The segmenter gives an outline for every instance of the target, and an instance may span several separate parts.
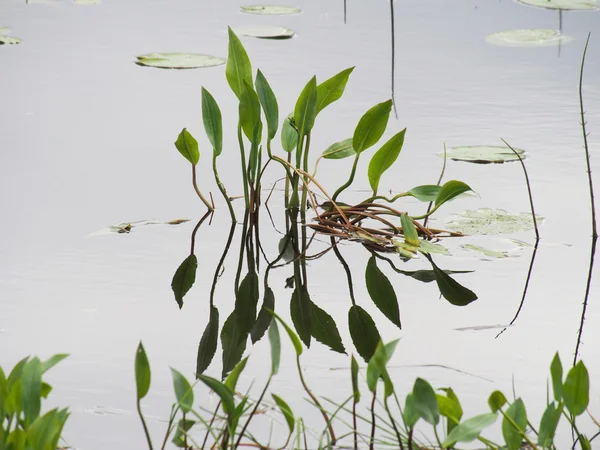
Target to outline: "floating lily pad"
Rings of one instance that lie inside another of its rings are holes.
[[[500,46],[519,47],[540,47],[553,46],[565,44],[574,40],[572,37],[564,35],[558,30],[546,29],[516,29],[490,34],[485,38],[488,43]]]
[[[234,30],[236,34],[241,35],[258,38],[265,39],[288,39],[294,36],[295,32],[293,30],[281,27],[275,26],[249,26],[247,27],[239,27]]]
[[[504,210],[485,208],[476,210],[468,210],[458,215],[451,216],[446,222],[446,228],[450,230],[460,232],[469,235],[492,235],[521,232],[531,230],[535,227],[530,213],[525,213],[511,214]],[[536,216],[538,225],[542,223],[544,217]]]
[[[577,10],[595,10],[600,8],[600,1],[596,0],[517,0],[518,2],[526,5],[548,9]]]
[[[216,66],[224,64],[225,60],[221,58],[213,56],[201,54],[181,53],[151,53],[149,54],[137,56],[136,64],[145,66],[169,69],[187,69]]]
[[[14,37],[0,35],[0,45],[10,45],[19,44],[22,42],[21,39]]]
[[[248,14],[271,15],[284,15],[297,14],[302,12],[301,8],[287,6],[271,5],[247,5],[245,6],[241,6],[241,11]]]
[[[496,164],[507,162],[518,161],[518,156],[513,153],[511,149],[506,146],[493,146],[479,145],[477,146],[461,146],[453,147],[447,151],[447,158],[457,161],[462,161],[481,164],[497,163]],[[526,159],[525,151],[521,149],[515,148],[515,150],[521,157],[521,159]]]

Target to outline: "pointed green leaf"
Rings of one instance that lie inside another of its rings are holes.
[[[266,118],[268,131],[268,139],[270,140],[274,138],[278,128],[278,120],[279,114],[277,100],[269,84],[259,68],[258,69],[255,82],[256,90]]]
[[[353,66],[340,72],[322,83],[319,84],[317,88],[317,114],[327,106],[340,98],[343,94],[349,77],[354,68]]]
[[[270,311],[273,316],[280,322],[286,331],[294,347],[297,356],[301,355],[303,351],[303,348],[299,338],[294,332],[274,311]]]
[[[460,181],[452,180],[447,182],[441,187],[435,200],[435,205],[436,209],[440,207],[443,203],[451,200],[459,195],[472,190],[468,185]]]
[[[357,351],[362,358],[368,362],[373,355],[377,347],[378,342],[381,340],[380,335],[372,318],[364,309],[357,305],[353,305],[350,309],[348,314],[349,328],[352,340]]]
[[[422,185],[413,188],[406,193],[422,202],[431,202],[435,201],[441,188],[440,186],[436,185]]]
[[[507,399],[501,391],[495,390],[490,396],[488,400],[488,404],[490,407],[491,411],[495,413],[499,410],[507,403]]]
[[[563,407],[557,408],[554,402],[548,403],[548,405],[541,419],[538,436],[538,444],[544,448],[552,446],[558,424],[560,420]]]
[[[291,433],[293,432],[295,425],[295,420],[294,415],[291,409],[285,401],[281,398],[275,394],[271,394],[275,402],[280,409],[288,425],[289,431]]]
[[[327,312],[320,308],[313,302],[311,302],[311,335],[319,342],[327,346],[332,350],[339,353],[346,353],[336,324],[332,317]]]
[[[36,419],[26,430],[27,434],[28,448],[50,450],[55,442],[57,442],[67,417],[69,413],[64,410],[53,409],[44,415]]]
[[[52,386],[45,382],[42,382],[41,389],[41,396],[46,399],[52,390],[53,389]],[[1,411],[1,406],[0,409]]]
[[[41,406],[42,369],[42,364],[39,358],[35,357],[27,362],[23,370],[21,381],[21,392],[22,406],[26,425],[30,425],[40,414]]]
[[[239,110],[239,120],[245,135],[250,141],[254,142],[254,137],[255,129],[261,122],[261,109],[259,97],[252,86],[248,81],[244,80],[242,84],[242,89],[240,97]]]
[[[488,414],[483,414],[470,418],[456,426],[443,442],[441,447],[446,448],[456,442],[470,442],[476,439],[480,435],[481,431],[491,425],[497,420],[497,413],[486,413]]]
[[[17,428],[12,431],[8,436],[5,443],[7,446],[2,448],[7,450],[26,450],[27,437],[27,433],[23,429]],[[0,437],[4,437],[2,435],[3,429],[0,429]],[[4,442],[3,438],[0,442]]]
[[[222,150],[223,130],[222,132],[222,115],[219,107],[213,96],[202,86],[202,118],[206,134],[213,148],[214,153],[218,156],[221,154]]]
[[[502,425],[502,433],[506,443],[508,450],[520,450],[523,439],[522,437],[525,433],[527,425],[527,417],[524,403],[521,398],[516,399],[506,411],[506,417],[503,418]],[[514,424],[506,418],[511,418]]]
[[[237,324],[241,331],[247,335],[254,327],[256,320],[257,306],[259,298],[259,282],[258,275],[252,271],[245,276],[241,282],[237,293],[236,294],[235,308],[234,312],[237,318]]]
[[[372,157],[368,169],[368,179],[374,195],[376,195],[381,177],[385,171],[389,169],[398,157],[402,148],[406,131],[406,128],[401,131],[389,139]]]
[[[310,347],[312,332],[312,302],[307,290],[302,286],[297,286],[293,292],[290,304],[290,312],[293,324],[301,340],[308,347]]]
[[[394,386],[387,370],[387,365],[393,354],[399,340],[397,339],[384,345],[380,340],[374,354],[368,363],[366,379],[368,387],[371,392],[375,392],[376,387],[379,377],[384,381],[384,397],[387,398],[394,393]]]
[[[589,403],[589,374],[583,362],[579,361],[575,366],[571,368],[565,380],[563,387],[563,397],[565,405],[569,412],[575,416],[578,416],[584,413]]]
[[[248,333],[243,330],[238,324],[238,320],[235,310],[226,320],[222,328],[220,337],[223,351],[222,358],[222,378],[224,378],[236,365],[242,358],[242,356],[246,348]]]
[[[228,51],[228,56],[226,68],[226,78],[234,94],[240,99],[242,94],[244,82],[252,83],[252,69],[250,60],[241,42],[229,26],[228,31],[229,40]]]
[[[175,142],[175,145],[177,149],[192,165],[196,165],[199,161],[199,156],[198,143],[194,137],[188,132],[186,128],[183,128]]]
[[[197,267],[197,257],[193,254],[191,254],[183,261],[176,271],[172,280],[171,287],[180,310],[183,306],[183,298],[191,288],[195,282]]]
[[[398,302],[397,297],[392,285],[389,280],[381,270],[377,267],[376,258],[372,255],[367,264],[365,275],[366,284],[370,297],[378,308],[392,323],[401,328]]]
[[[302,136],[307,135],[313,127],[317,113],[317,92],[316,75],[308,82],[302,91],[296,103],[294,111],[294,118],[298,132]]]
[[[478,298],[474,292],[461,285],[439,268],[433,261],[430,256],[426,255],[432,266],[437,284],[441,294],[447,301],[456,306],[465,306],[474,301]]]
[[[177,403],[181,409],[183,413],[188,413],[192,409],[194,398],[194,394],[191,386],[187,379],[179,372],[171,367],[171,372],[173,380],[174,389],[177,401]]]
[[[367,111],[360,119],[355,129],[353,137],[353,149],[359,154],[373,145],[381,138],[387,126],[392,106],[392,100],[388,100],[376,105]]]
[[[47,360],[42,362],[42,373],[44,373],[69,356],[68,354],[55,354]]]
[[[281,138],[282,148],[287,152],[291,152],[296,148],[298,139],[298,133],[296,129],[292,124],[294,117],[291,113],[284,121],[282,127]]]
[[[273,318],[269,310],[274,310],[275,302],[274,294],[271,288],[267,286],[265,289],[262,307],[258,315],[255,323],[251,331],[251,338],[253,344],[260,340],[272,322]]]
[[[401,225],[405,241],[408,244],[417,247],[419,247],[421,244],[418,237],[418,233],[416,228],[414,224],[410,218],[407,213],[401,213]]]
[[[579,437],[579,440],[582,450],[592,450],[591,442],[590,441],[586,436],[581,434],[581,435],[577,436]]]
[[[281,347],[280,336],[277,324],[275,320],[272,320],[268,330],[268,334],[271,350],[271,360],[272,366],[271,373],[274,375],[278,373],[280,364],[281,354]]]
[[[198,348],[196,370],[196,377],[203,373],[209,366],[216,352],[218,338],[219,324],[219,313],[217,308],[211,305],[210,310],[210,314],[209,321],[200,340]]]
[[[420,418],[420,417],[416,410],[414,397],[412,393],[406,395],[405,406],[403,413],[403,417],[406,425],[409,429],[414,427]]]
[[[235,407],[233,396],[233,392],[229,390],[229,388],[222,383],[215,379],[205,375],[200,375],[198,378],[204,383],[218,395],[223,404],[224,411],[227,413],[231,413],[234,411]]]
[[[554,398],[558,402],[560,402],[562,398],[563,370],[560,358],[557,351],[552,361],[550,369],[552,381]]]
[[[414,384],[413,390],[412,392],[414,400],[414,407],[419,416],[429,423],[435,426],[439,423],[440,416],[439,409],[435,392],[431,386],[425,379],[417,378]]]
[[[353,354],[351,357],[351,377],[353,393],[353,399],[354,403],[358,403],[361,397],[358,382],[358,375],[359,367],[357,362]]]
[[[459,424],[463,414],[463,411],[460,402],[454,393],[451,388],[445,388],[446,396],[436,394],[439,410],[441,415],[447,418],[447,432],[448,434]]]
[[[149,390],[151,381],[151,373],[148,359],[145,350],[141,341],[140,342],[136,351],[135,364],[135,374],[137,394],[137,399],[138,401],[145,397]]]
[[[239,362],[234,368],[231,372],[226,379],[224,384],[232,391],[230,392],[235,392],[238,380],[246,365],[248,358],[246,357]]]
[[[333,144],[323,151],[322,157],[326,159],[342,159],[351,156],[357,155],[352,146],[352,138],[349,138],[342,141]]]

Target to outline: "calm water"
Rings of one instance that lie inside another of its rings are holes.
[[[155,70],[134,65],[135,55],[164,51],[185,51],[227,56],[227,25],[273,24],[293,28],[298,36],[288,41],[243,40],[254,65],[264,72],[278,97],[281,115],[291,110],[303,85],[315,73],[320,81],[350,66],[356,66],[343,99],[320,114],[311,144],[315,155],[331,143],[350,137],[363,111],[391,96],[389,2],[348,0],[348,24],[343,23],[342,1],[302,1],[302,15],[283,17],[243,16],[235,1],[106,1],[96,6],[79,6],[67,1],[26,5],[22,0],[3,0],[0,4],[0,26],[9,26],[23,44],[0,47],[0,206],[3,212],[0,269],[0,365],[9,367],[26,354],[70,353],[71,357],[50,372],[53,405],[70,405],[73,413],[65,432],[69,444],[80,449],[143,448],[145,442],[135,414],[133,360],[138,341],[142,338],[153,367],[153,386],[145,405],[153,432],[163,431],[172,395],[169,365],[193,377],[198,342],[207,323],[208,295],[214,271],[229,232],[229,216],[211,181],[209,147],[201,126],[200,88],[205,85],[219,102],[226,121],[225,150],[219,161],[221,175],[231,194],[241,194],[234,137],[237,104],[224,78],[224,67],[184,71]],[[403,328],[401,332],[371,305],[363,280],[368,253],[358,245],[346,244],[341,248],[353,271],[357,301],[372,313],[385,340],[402,337],[394,362],[393,376],[400,393],[409,389],[418,375],[438,386],[453,385],[468,416],[485,411],[487,396],[496,387],[510,393],[512,381],[537,422],[545,403],[547,370],[556,349],[567,365],[573,356],[581,313],[590,247],[589,205],[578,112],[577,86],[580,60],[587,31],[593,31],[585,70],[584,93],[592,154],[600,151],[600,12],[564,12],[563,31],[576,40],[560,48],[503,48],[485,43],[486,34],[514,28],[558,28],[558,13],[506,1],[396,1],[396,97],[399,118],[390,121],[387,137],[407,126],[406,142],[398,164],[382,179],[381,190],[399,191],[438,180],[443,145],[501,144],[500,138],[529,151],[527,163],[538,214],[546,218],[527,298],[516,324],[496,339],[500,326],[510,322],[519,305],[531,254],[526,249],[520,257],[486,262],[464,252],[435,260],[444,269],[476,271],[455,278],[477,293],[480,300],[460,309],[440,299],[436,286],[397,276],[382,265],[398,293]],[[521,168],[516,164],[482,166],[449,161],[445,179],[465,180],[480,196],[458,200],[441,208],[434,223],[440,227],[451,213],[487,206],[521,213],[529,209]],[[198,273],[196,283],[180,312],[170,289],[172,274],[189,252],[190,233],[203,211],[191,188],[187,163],[177,154],[172,144],[184,125],[201,140],[201,186],[214,192],[219,209],[210,226],[205,222],[197,236]],[[346,320],[350,304],[344,271],[330,254],[308,266],[311,298],[336,319],[347,351],[353,351]],[[304,359],[308,382],[318,391],[341,401],[349,392],[348,359],[315,342]],[[600,289],[597,276],[593,282],[581,352],[593,382],[591,410],[597,413],[600,384]],[[272,389],[299,411],[312,411],[303,400],[289,351]],[[232,309],[238,233],[215,295],[223,321]],[[168,220],[190,218],[185,225],[139,227],[129,234],[89,237],[92,232],[115,223],[147,219]],[[274,270],[270,279],[280,313],[287,317],[290,291],[284,288],[290,269]],[[267,374],[268,342],[254,346],[247,371],[260,383]],[[346,179],[350,164],[321,164],[320,179],[331,191]],[[264,216],[261,241],[271,259],[277,255],[278,235]],[[352,188],[368,190],[365,161]],[[278,228],[283,228],[282,206],[274,200],[272,208]],[[427,262],[415,261],[400,267],[409,271],[428,267]],[[219,352],[207,374],[220,375]],[[533,231],[509,236],[533,243]],[[267,174],[267,186],[281,175],[273,170]],[[205,397],[202,405],[217,405],[214,397]],[[321,428],[320,417],[314,416],[312,425]],[[438,367],[453,367],[472,375]]]

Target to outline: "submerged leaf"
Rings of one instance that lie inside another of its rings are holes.
[[[312,331],[312,303],[308,292],[304,286],[297,286],[293,292],[290,304],[291,317],[295,328],[300,338],[308,348],[310,346]]]
[[[531,213],[521,213],[513,214],[499,209],[482,208],[477,210],[468,210],[458,215],[451,216],[446,222],[446,228],[450,230],[472,235],[492,235],[508,233],[513,233],[531,230],[534,226]],[[538,226],[542,223],[544,218],[540,216],[536,216]]]
[[[183,298],[191,288],[195,282],[196,273],[198,264],[197,261],[197,257],[193,254],[191,254],[183,261],[174,274],[171,285],[172,291],[174,292],[175,298],[181,310],[183,303]]]
[[[311,334],[316,340],[327,346],[332,350],[339,353],[346,353],[336,324],[332,317],[327,312],[320,308],[313,302],[311,302]]]
[[[493,146],[479,145],[477,146],[459,146],[450,148],[447,152],[447,158],[457,161],[461,161],[482,164],[511,162],[519,160],[518,156],[507,146]],[[526,159],[525,152],[523,149],[513,148],[521,157],[521,159]]]
[[[196,378],[207,369],[215,355],[217,346],[219,325],[219,313],[217,308],[211,305],[210,310],[210,316],[209,321],[204,331],[199,344],[197,356],[196,373]]]
[[[465,306],[474,301],[478,298],[474,292],[461,285],[443,271],[436,266],[431,257],[426,255],[432,266],[438,287],[442,296],[452,304],[456,306]]]
[[[562,45],[574,41],[572,37],[564,35],[558,30],[546,29],[516,29],[491,34],[486,37],[486,41],[491,44],[500,46],[517,47],[541,47]]]
[[[297,14],[303,11],[299,8],[289,6],[271,5],[245,5],[240,8],[242,13],[265,15],[282,15]]]
[[[0,45],[6,45],[4,44],[11,45],[19,44],[23,41],[21,39],[14,37],[2,35],[0,33]]]
[[[235,30],[236,34],[251,37],[262,39],[273,39],[278,40],[289,39],[293,37],[295,33],[293,30],[286,28],[274,26],[247,26],[243,27],[236,27]]]
[[[246,333],[238,326],[235,310],[226,320],[221,331],[221,344],[223,349],[222,362],[222,379],[232,370],[241,359],[246,347],[248,333]]]
[[[251,331],[251,339],[253,344],[260,340],[273,320],[273,315],[269,312],[275,310],[275,301],[274,294],[271,288],[267,286],[264,293],[263,303],[255,323]]]
[[[137,56],[136,64],[149,67],[169,69],[188,69],[217,66],[224,64],[225,60],[218,57],[202,54],[178,53],[152,53],[148,54]]]
[[[365,275],[367,289],[372,300],[378,308],[392,323],[401,328],[398,302],[397,297],[392,285],[389,280],[382,271],[378,268],[375,256],[371,256],[367,264]]]
[[[600,0],[516,0],[519,2],[528,5],[548,9],[571,10],[595,10],[600,8]]]
[[[378,344],[381,339],[380,335],[372,318],[364,309],[357,305],[353,305],[350,309],[348,314],[349,328],[352,340],[357,351],[364,360],[368,362],[374,354]]]

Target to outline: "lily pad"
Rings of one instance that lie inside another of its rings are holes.
[[[525,213],[511,214],[504,210],[498,209],[483,208],[476,210],[468,210],[458,215],[451,216],[446,222],[446,228],[450,230],[460,232],[469,235],[492,235],[513,233],[531,230],[535,227],[530,213]],[[536,216],[538,226],[545,219],[540,216]]]
[[[19,44],[22,42],[21,39],[14,37],[0,35],[0,45],[6,45],[4,44],[10,45]]]
[[[239,27],[234,30],[236,34],[241,35],[263,39],[280,39],[278,40],[288,39],[294,36],[295,32],[293,30],[281,27],[275,26],[249,26],[245,27]]]
[[[491,34],[486,37],[486,41],[491,44],[500,46],[519,47],[540,47],[555,46],[565,44],[574,40],[572,37],[564,35],[558,30],[546,29],[515,29]]]
[[[487,164],[494,163],[498,164],[506,162],[518,161],[519,158],[513,153],[511,149],[506,146],[494,146],[479,145],[475,146],[461,146],[453,147],[447,151],[447,158],[457,161],[462,161],[481,164]],[[521,159],[526,159],[525,151],[521,149],[515,148],[515,150],[521,157]]]
[[[202,54],[180,53],[151,53],[148,54],[137,56],[136,64],[150,67],[170,69],[188,69],[206,67],[216,66],[224,64],[225,60],[218,57]]]
[[[526,5],[548,9],[577,10],[595,10],[600,8],[600,1],[596,0],[517,0],[518,2]]]
[[[302,12],[300,8],[288,6],[272,5],[247,5],[245,6],[241,6],[241,11],[248,14],[271,15],[283,15],[298,14]]]

